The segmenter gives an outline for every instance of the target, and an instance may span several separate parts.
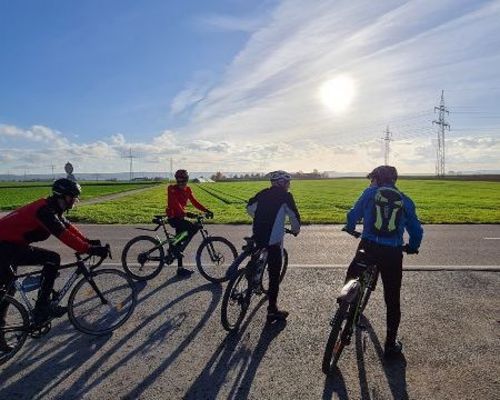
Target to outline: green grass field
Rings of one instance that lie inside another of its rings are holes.
[[[51,182],[0,182],[0,210],[12,210],[37,199],[48,196],[51,191]],[[155,185],[151,183],[134,183],[112,182],[81,182],[82,190],[81,200],[85,200],[97,197]]]
[[[419,218],[425,223],[500,223],[500,182],[463,181],[401,179],[397,186],[415,201]],[[365,179],[335,179],[329,180],[293,181],[291,187],[304,223],[344,223],[346,213],[369,182]],[[164,184],[139,194],[135,194],[104,203],[86,206],[81,205],[69,215],[75,221],[95,223],[149,223],[153,215],[164,213],[166,201],[166,187]],[[268,186],[268,182],[233,182],[197,185],[191,184],[196,197],[215,213],[214,223],[251,223],[245,211],[246,200],[262,189]]]

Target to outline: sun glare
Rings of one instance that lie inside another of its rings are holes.
[[[320,98],[324,105],[334,112],[337,113],[343,112],[348,109],[354,97],[355,91],[355,87],[353,79],[347,76],[339,76],[323,83],[320,89]]]

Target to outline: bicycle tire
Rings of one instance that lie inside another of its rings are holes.
[[[221,309],[221,322],[225,330],[231,332],[237,330],[245,316],[249,307],[252,291],[246,276],[246,268],[243,268],[230,280],[224,293]],[[240,309],[234,322],[232,320],[228,308],[231,304],[236,302]],[[246,289],[243,289],[239,294],[237,291],[240,284],[244,286],[246,285]]]
[[[260,285],[261,289],[264,294],[268,294],[269,288],[268,268],[268,264],[266,264],[266,269],[263,273],[261,277],[261,281]],[[281,268],[279,281],[282,282],[287,271],[288,261],[288,253],[286,249],[283,249],[283,264]]]
[[[0,353],[0,365],[4,364],[20,351],[28,337],[30,324],[28,311],[26,309],[22,304],[10,295],[6,295],[1,299],[2,308],[6,303],[7,310],[7,314],[5,318],[5,325],[0,328],[0,333],[5,339],[6,343],[12,347],[12,350],[8,352],[4,352]]]
[[[347,343],[346,341],[348,332],[352,324],[356,307],[352,304],[342,302],[337,310],[333,319],[332,326],[325,348],[322,365],[323,372],[327,375],[331,374],[331,373],[336,366],[344,348]]]
[[[97,336],[108,334],[123,325],[130,317],[135,308],[137,302],[134,284],[130,277],[121,271],[113,269],[102,269],[100,270],[91,272],[89,276],[98,288],[104,297],[111,304],[103,304],[101,300],[87,278],[82,278],[76,285],[69,296],[68,303],[68,313],[69,319],[76,329],[84,333]]]
[[[164,265],[164,250],[159,241],[155,238],[145,235],[141,235],[130,240],[123,249],[121,259],[123,268],[129,276],[138,281],[142,281],[149,280],[157,276],[161,271]],[[146,265],[148,259],[145,253],[156,247],[154,254],[154,260]],[[144,260],[139,259],[141,256],[146,257]]]
[[[202,242],[198,248],[196,256],[196,261],[197,267],[202,276],[209,281],[215,283],[219,283],[224,282],[230,279],[229,269],[238,255],[236,248],[228,239],[221,237],[208,237]],[[214,260],[210,254],[209,246],[212,246],[216,253],[216,259]]]

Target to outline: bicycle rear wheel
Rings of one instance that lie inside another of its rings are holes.
[[[0,365],[6,362],[14,356],[23,346],[29,333],[29,316],[24,306],[11,296],[5,295],[0,302],[0,309],[7,310],[5,320],[5,324],[0,325],[0,341],[3,348],[4,344],[12,349],[9,351],[3,351],[0,348]]]
[[[355,306],[345,302],[341,302],[337,311],[331,323],[332,328],[327,341],[323,358],[322,367],[323,372],[328,375],[332,372],[336,365],[347,342],[354,316]]]
[[[85,277],[80,280],[72,291],[68,301],[68,312],[69,318],[75,328],[82,332],[93,335],[104,335],[113,331],[125,323],[130,317],[136,305],[136,295],[134,285],[130,278],[124,273],[118,270],[110,269],[102,269],[91,273],[88,281]],[[97,292],[90,282],[94,283],[102,297],[102,299]]]
[[[268,294],[269,288],[269,283],[268,266],[266,263],[266,271],[263,272],[261,282],[261,289],[264,294]],[[283,262],[280,273],[280,283],[282,282],[287,271],[288,261],[288,254],[286,249],[283,249]]]
[[[228,272],[229,268],[238,255],[235,247],[228,239],[221,237],[209,237],[202,242],[197,251],[196,258],[196,263],[201,275],[211,282],[218,283],[226,281],[230,278]]]
[[[225,330],[229,331],[233,331],[238,329],[248,309],[252,293],[248,280],[246,277],[246,268],[239,271],[230,281],[227,286],[224,295],[221,308],[221,322]]]
[[[155,238],[145,235],[141,235],[130,240],[123,249],[121,258],[123,267],[127,274],[136,280],[142,281],[152,279],[160,273],[164,263],[164,250],[159,241]]]

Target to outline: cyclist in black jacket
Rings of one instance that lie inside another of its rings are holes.
[[[282,263],[282,255],[285,219],[288,215],[294,234],[298,234],[300,230],[300,216],[293,197],[288,191],[290,184],[291,176],[284,171],[279,170],[270,173],[271,187],[261,191],[248,201],[247,212],[254,218],[253,223],[253,237],[258,247],[267,247],[268,251],[269,288],[268,299],[269,301],[267,321],[284,320],[288,317],[288,312],[278,309],[277,304],[277,300],[279,289],[279,280]]]

